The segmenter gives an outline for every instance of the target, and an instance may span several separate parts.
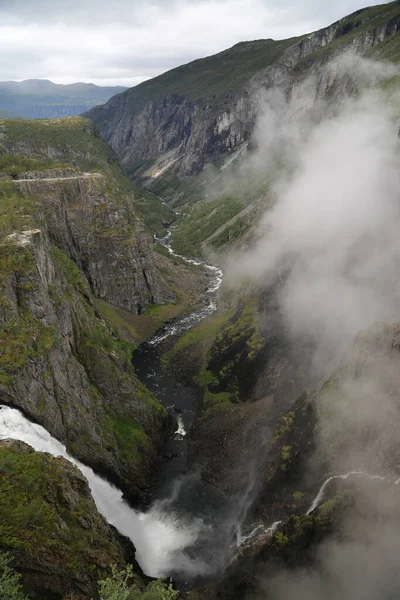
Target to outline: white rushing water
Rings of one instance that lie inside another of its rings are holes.
[[[256,538],[260,537],[271,536],[275,533],[282,521],[277,521],[267,528],[260,524],[255,526],[248,534],[242,535],[240,529],[238,530],[237,539],[237,546],[238,548],[252,541]]]
[[[315,498],[312,503],[306,514],[308,515],[316,509],[321,503],[325,496],[325,493],[331,481],[336,479],[347,480],[351,476],[362,476],[374,480],[385,480],[385,477],[377,475],[370,475],[362,471],[353,471],[346,474],[331,476],[324,482]]]
[[[186,436],[186,432],[184,424],[183,417],[180,415],[178,415],[177,420],[178,429],[174,433],[180,436]]]
[[[176,571],[196,573],[204,573],[206,566],[189,558],[184,551],[185,547],[195,544],[203,523],[192,523],[188,526],[174,518],[172,514],[167,514],[168,502],[157,503],[146,513],[135,511],[123,500],[121,491],[94,473],[92,469],[84,465],[69,455],[64,445],[51,436],[44,428],[27,420],[17,409],[0,406],[0,440],[9,438],[25,442],[37,451],[47,452],[55,456],[60,456],[77,466],[88,481],[91,492],[98,509],[108,522],[117,528],[119,532],[130,539],[136,547],[136,558],[145,573],[154,577],[161,577]]]
[[[221,287],[223,279],[223,270],[216,266],[208,264],[201,260],[188,258],[175,252],[172,248],[170,240],[172,234],[170,230],[165,238],[159,238],[155,237],[156,241],[165,247],[172,256],[179,258],[188,264],[202,266],[213,273],[212,281],[206,291],[206,295],[209,296],[207,305],[193,312],[169,326],[161,333],[153,338],[149,343],[155,346],[172,335],[178,335],[188,330],[204,319],[212,315],[217,309],[217,305],[214,296]]]

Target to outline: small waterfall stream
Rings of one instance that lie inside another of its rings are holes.
[[[309,508],[306,514],[308,515],[316,509],[320,505],[323,500],[325,496],[326,491],[331,481],[337,479],[346,480],[352,476],[358,476],[365,477],[372,480],[385,480],[385,477],[377,475],[370,475],[362,471],[352,471],[346,474],[331,476],[324,482]]]

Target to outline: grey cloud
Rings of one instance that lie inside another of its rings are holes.
[[[189,61],[221,51],[240,41],[272,37],[278,39],[301,34],[318,28],[362,6],[364,0],[341,0],[335,3],[307,0],[301,5],[293,0],[194,0],[118,0],[111,1],[82,0],[0,0],[0,69],[0,79],[49,78],[62,83],[79,80],[131,85]]]

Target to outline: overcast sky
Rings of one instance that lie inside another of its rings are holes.
[[[221,51],[240,41],[264,38],[281,39],[316,30],[368,4],[385,4],[387,0],[376,1],[360,0],[0,0],[0,80],[20,80],[30,78],[46,78],[62,84],[78,81],[92,82],[102,85],[134,85],[183,63]]]

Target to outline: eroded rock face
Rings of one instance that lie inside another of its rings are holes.
[[[0,444],[0,504],[1,510],[0,527],[2,548],[10,552],[16,569],[22,573],[24,583],[33,598],[64,598],[72,594],[81,600],[98,597],[97,581],[108,576],[112,565],[122,566],[127,562],[134,564],[139,577],[141,572],[134,559],[135,548],[111,527],[98,512],[90,492],[87,481],[77,468],[63,458],[55,458],[48,454],[36,452],[25,443],[13,440],[2,440]]]
[[[59,179],[57,170],[52,176],[36,180],[28,177],[14,183],[25,197],[36,197],[40,199],[40,207],[50,240],[62,250],[83,270],[89,281],[93,293],[117,306],[138,314],[150,303],[163,304],[176,301],[176,296],[157,268],[154,262],[151,238],[144,230],[142,225],[134,215],[132,199],[125,197],[108,182],[101,174],[79,175]]]
[[[51,245],[47,231],[36,229],[10,235],[0,247],[0,402],[19,407],[31,418],[42,425],[58,439],[64,442],[76,457],[106,474],[134,496],[147,485],[162,439],[167,417],[165,410],[137,379],[130,362],[130,347],[108,329],[96,308],[89,284],[83,272],[59,249]]]
[[[378,25],[373,24],[362,31],[358,30],[365,17],[354,17],[354,25],[346,28],[342,21],[307,36],[290,46],[267,68],[262,68],[241,87],[237,91],[193,100],[183,94],[162,93],[162,87],[153,97],[150,87],[147,101],[131,90],[113,97],[104,105],[93,109],[86,114],[100,127],[104,137],[116,152],[128,172],[135,173],[148,184],[162,179],[165,174],[174,173],[179,179],[200,173],[207,164],[216,163],[245,147],[252,135],[262,100],[262,91],[277,86],[281,86],[289,97],[295,97],[298,86],[310,75],[315,76],[317,95],[309,100],[315,102],[326,95],[335,82],[319,68],[328,58],[349,50],[362,55],[397,33],[400,22],[399,14]],[[341,83],[334,93],[345,95],[352,89],[347,80]],[[317,52],[341,39],[341,43],[323,56]],[[188,78],[191,72],[188,66]],[[192,69],[197,67],[193,62]]]

